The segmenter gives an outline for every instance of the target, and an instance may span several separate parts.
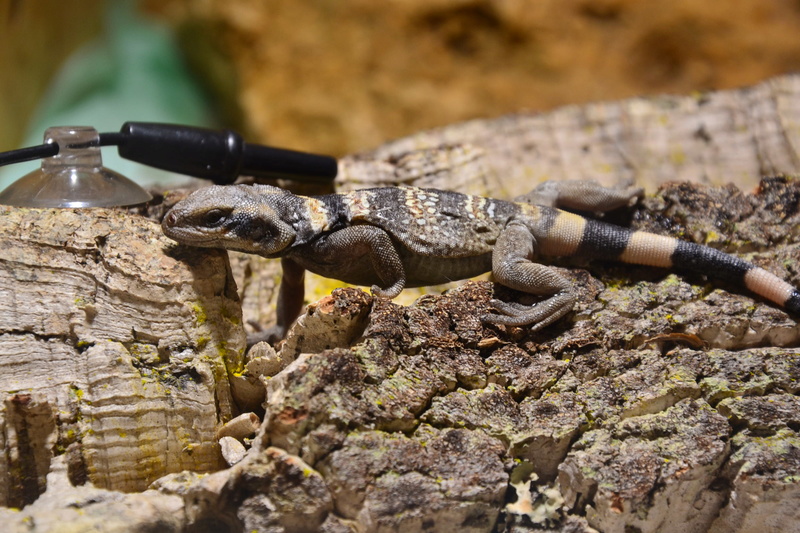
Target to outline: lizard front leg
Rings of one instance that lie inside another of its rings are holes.
[[[264,341],[273,344],[286,336],[289,328],[299,315],[303,307],[305,291],[304,292],[305,269],[289,258],[281,258],[282,275],[278,294],[275,325],[247,336],[247,343],[248,349],[259,342]],[[258,328],[259,324],[252,324]]]
[[[371,291],[379,297],[394,298],[402,291],[406,282],[405,270],[394,243],[386,232],[374,226],[353,226],[323,236],[314,242],[294,249],[282,259],[283,276],[279,290],[276,325],[261,333],[248,338],[249,346],[260,340],[276,341],[284,338],[289,328],[299,315],[304,302],[304,274],[307,269],[323,276],[361,285],[369,285],[374,278],[382,284],[372,284]]]
[[[371,285],[371,290],[375,295],[388,298],[395,298],[406,285],[405,269],[395,244],[387,232],[375,226],[357,225],[345,228],[323,236],[308,245],[293,251],[291,257],[305,268],[323,276],[359,285]]]
[[[530,261],[534,255],[536,242],[529,228],[519,222],[511,221],[499,236],[492,255],[492,273],[497,282],[510,288],[537,295],[547,295],[549,298],[530,306],[493,300],[492,304],[499,313],[491,313],[485,316],[484,320],[492,323],[516,326],[530,326],[531,331],[536,331],[554,322],[571,310],[575,302],[575,297],[570,282],[546,266]]]
[[[406,275],[404,267],[394,243],[386,232],[378,227],[365,225],[359,225],[350,227],[334,232],[328,237],[324,252],[334,257],[342,258],[348,262],[356,261],[361,258],[368,258],[373,271],[382,283],[382,287],[374,283],[371,287],[372,294],[390,299],[398,296],[405,286],[406,280]],[[361,282],[355,280],[361,284],[368,284],[366,279]]]

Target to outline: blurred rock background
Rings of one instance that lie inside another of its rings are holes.
[[[250,140],[340,155],[377,146],[383,142],[424,129],[470,119],[527,110],[545,111],[562,105],[664,93],[687,93],[747,85],[800,68],[800,3],[796,0],[732,0],[723,3],[686,0],[412,0],[375,2],[371,0],[143,0],[139,3],[95,0],[0,0],[0,26],[4,45],[0,49],[0,144],[5,150],[41,136],[40,125],[54,125],[45,108],[56,99],[62,112],[72,103],[82,105],[90,90],[104,89],[105,105],[96,116],[82,108],[81,114],[60,116],[99,127],[98,116],[116,130],[124,120],[169,120],[239,128]],[[91,50],[112,43],[105,68],[94,59],[71,77],[84,80],[101,67],[111,73],[92,84],[79,85],[60,100],[53,83],[70,76],[57,70],[75,49],[87,56],[87,42]],[[145,57],[126,51],[160,42],[164,45]],[[127,5],[127,15],[107,15],[106,9]],[[143,77],[131,77],[129,70],[137,68]]]
[[[684,93],[749,85],[768,77],[800,68],[800,3],[795,0],[734,0],[722,2],[631,0],[412,0],[375,2],[371,0],[203,0],[147,0],[148,11],[170,21],[178,31],[190,61],[247,131],[257,138],[303,148],[342,154],[376,146],[384,141],[424,129],[477,117],[489,117],[524,109],[545,110],[561,105],[660,93]]]

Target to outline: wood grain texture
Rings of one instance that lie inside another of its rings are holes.
[[[733,183],[746,190],[755,187],[762,176],[800,172],[800,75],[787,75],[747,88],[694,95],[641,98],[563,107],[547,113],[520,113],[492,119],[476,120],[425,131],[385,144],[375,150],[342,158],[338,183],[345,190],[380,185],[409,184],[423,187],[452,188],[461,192],[509,198],[529,192],[538,183],[545,180],[593,179],[608,185],[627,180],[651,190],[668,181],[687,181],[715,185]]]
[[[183,470],[210,471],[221,466],[213,431],[237,411],[228,383],[228,372],[239,371],[244,341],[239,304],[225,255],[176,248],[152,221],[120,212],[101,210],[31,210],[2,207],[0,213],[0,391],[3,395],[2,428],[4,455],[0,463],[0,486],[6,487],[4,503],[19,505],[33,500],[42,485],[52,454],[68,453],[72,478],[87,479],[99,487],[127,491],[144,489],[151,481],[167,473]],[[18,468],[33,458],[40,484],[27,483]],[[32,433],[36,416],[51,419],[49,431]]]

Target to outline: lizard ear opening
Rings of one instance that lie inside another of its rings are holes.
[[[258,253],[265,256],[277,256],[282,255],[281,252],[293,243],[296,237],[296,233],[292,227],[280,220],[273,220],[269,225],[259,228],[260,235],[254,236],[253,243],[257,245],[259,249]]]
[[[232,241],[227,247],[264,256],[279,256],[283,250],[293,243],[296,237],[296,232],[290,225],[281,220],[277,213],[269,207],[263,205],[258,217],[246,216],[240,212],[237,217],[238,223],[230,227],[231,233],[230,237]]]

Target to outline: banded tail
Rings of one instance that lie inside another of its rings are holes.
[[[800,314],[800,292],[790,284],[767,271],[739,258],[709,247],[672,238],[641,231],[634,231],[561,211],[556,211],[541,243],[541,252],[546,255],[561,256],[584,256],[594,258],[616,260],[631,264],[680,269],[708,274],[713,278],[735,283],[795,314]]]

